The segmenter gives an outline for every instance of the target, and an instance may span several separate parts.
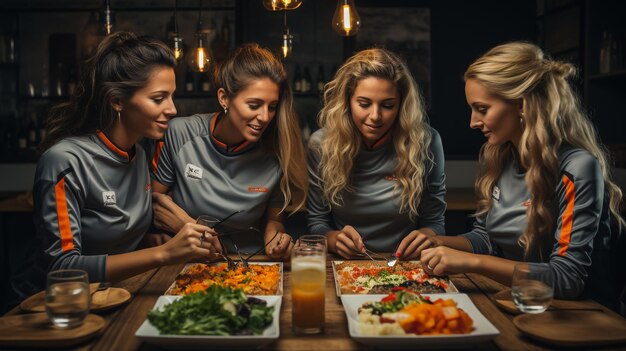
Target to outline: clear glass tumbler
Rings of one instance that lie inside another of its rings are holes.
[[[540,313],[545,311],[549,306],[553,298],[554,282],[553,272],[548,264],[542,263],[525,263],[515,265],[512,282],[512,295],[514,303],[521,312],[528,313]]]
[[[47,276],[47,285],[45,297],[45,302],[46,312],[53,325],[58,328],[72,328],[80,326],[89,312],[90,304],[90,296],[88,274],[84,270],[70,269],[51,271]]]

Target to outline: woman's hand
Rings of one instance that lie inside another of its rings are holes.
[[[162,233],[146,233],[143,238],[141,242],[140,246],[144,248],[160,246],[169,241],[171,238],[168,234]]]
[[[187,223],[182,228],[173,238],[161,246],[164,257],[164,261],[169,264],[185,262],[191,259],[200,258],[214,258],[215,255],[222,252],[222,248],[214,230],[205,226],[193,223]]]
[[[421,262],[424,269],[427,274],[436,275],[440,276],[458,273],[464,273],[476,271],[480,264],[479,255],[442,246],[437,247],[424,250],[421,254]]]
[[[399,254],[401,259],[406,260],[411,260],[419,258],[424,249],[438,246],[436,239],[437,235],[433,232],[430,232],[418,230],[412,230],[400,243],[395,254]]]
[[[279,232],[276,236],[270,243],[266,243],[266,254],[270,257],[274,259],[286,260],[289,259],[292,250],[294,246],[294,242],[292,237],[288,233]]]
[[[169,195],[154,192],[152,193],[153,203],[153,210],[154,214],[153,223],[156,228],[162,229],[172,233],[176,233],[180,231],[186,223],[193,223],[196,221],[188,215],[184,210],[175,203]]]
[[[361,235],[353,227],[348,225],[343,228],[340,232],[336,234],[335,252],[345,258],[348,259],[361,254],[365,252],[365,247]]]

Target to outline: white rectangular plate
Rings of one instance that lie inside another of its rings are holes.
[[[272,265],[277,264],[279,267],[280,279],[277,293],[274,295],[263,295],[266,296],[282,296],[283,292],[283,281],[284,279],[283,262],[263,262],[249,261],[250,264],[261,265]],[[177,296],[170,293],[174,288],[176,284],[176,278],[168,288],[163,295]],[[185,265],[179,274],[185,273],[189,266],[199,263],[197,262],[193,262]],[[205,264],[209,265],[225,263],[220,261],[216,261],[218,262],[206,263]]]
[[[334,260],[336,261],[332,261],[332,265],[333,275],[336,291],[337,296],[340,297],[346,295],[354,295],[352,294],[342,294],[339,279],[336,268],[336,264],[337,265],[346,261],[340,260]],[[458,290],[451,280],[448,277],[449,284],[447,290],[446,288],[446,293],[455,293],[459,292]],[[353,294],[356,295],[372,296],[373,295],[363,294]],[[420,262],[418,261],[410,261],[413,262]],[[362,260],[365,261],[367,260]]]
[[[452,299],[456,302],[458,307],[463,309],[472,319],[474,323],[474,330],[468,334],[442,335],[395,335],[375,336],[363,335],[359,332],[357,314],[358,316],[358,309],[363,303],[371,301],[378,301],[387,295],[342,295],[341,298],[348,321],[349,334],[354,340],[369,346],[381,348],[406,349],[412,349],[438,347],[451,347],[465,345],[487,341],[499,335],[499,331],[482,314],[473,303],[468,295],[460,293],[453,293],[449,294],[423,294],[423,296],[430,296],[434,300],[441,298],[448,299]]]
[[[279,327],[279,320],[282,298],[281,296],[254,296],[260,299],[267,301],[268,306],[274,306],[273,319],[272,324],[266,328],[262,335],[255,335],[249,336],[245,335],[223,336],[195,335],[161,335],[157,329],[146,319],[134,335],[142,341],[162,347],[168,348],[221,349],[242,349],[257,348],[275,341],[280,336]],[[176,300],[182,298],[182,296],[160,296],[157,301],[153,309],[158,309]]]

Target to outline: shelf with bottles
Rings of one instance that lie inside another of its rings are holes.
[[[37,149],[42,140],[46,137],[46,130],[44,121],[45,113],[45,109],[31,109],[19,114],[15,113],[5,118],[2,125],[2,138],[0,141],[0,162],[21,163],[32,163],[37,161],[38,157],[38,153]]]
[[[329,77],[325,73],[324,64],[310,65],[303,65],[297,64],[294,69],[294,72],[292,78],[292,89],[294,97],[310,97],[321,98],[323,94],[325,84],[327,83]],[[315,76],[315,80],[313,80],[311,72],[311,67],[317,67],[317,71]]]

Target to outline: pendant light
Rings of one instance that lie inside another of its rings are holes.
[[[332,21],[333,30],[342,36],[352,36],[357,34],[361,24],[360,21],[360,17],[357,12],[354,0],[339,0]]]
[[[115,20],[114,12],[110,9],[110,0],[106,0],[101,14],[101,26],[102,32],[105,36],[110,35],[113,31]]]
[[[302,5],[302,0],[263,0],[263,4],[266,9],[271,11],[292,10],[296,9]]]
[[[282,38],[282,46],[281,46],[283,54],[283,57],[286,58],[290,55],[293,49],[293,35],[290,34],[290,31],[287,25],[286,15],[286,11],[284,11],[284,26]]]
[[[184,45],[183,38],[179,35],[177,23],[177,6],[178,0],[176,0],[175,5],[173,18],[174,24],[173,33],[171,33],[170,42],[170,47],[174,54],[175,59],[180,63],[184,55]]]
[[[192,52],[191,59],[191,67],[194,71],[199,72],[204,72],[208,71],[210,66],[211,60],[210,50],[208,45],[206,32],[203,28],[202,17],[202,0],[200,2],[199,17],[195,35],[194,34],[195,43],[195,47]]]

